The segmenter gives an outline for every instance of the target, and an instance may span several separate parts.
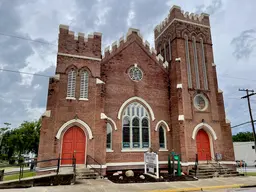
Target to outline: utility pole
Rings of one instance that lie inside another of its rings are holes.
[[[241,99],[247,98],[249,111],[251,121],[253,132],[254,142],[254,146],[255,152],[256,154],[256,138],[255,129],[254,122],[253,118],[252,113],[250,102],[250,97],[254,95],[256,95],[256,93],[254,93],[254,90],[244,89],[239,89],[239,91],[244,91],[246,92],[246,96],[241,97]],[[250,93],[252,94],[249,94]]]

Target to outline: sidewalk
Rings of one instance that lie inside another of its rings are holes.
[[[163,182],[151,183],[129,184],[115,184],[105,179],[103,180],[83,180],[80,184],[64,186],[35,187],[31,188],[23,189],[8,189],[0,190],[0,192],[4,191],[5,192],[38,192],[81,192],[79,191],[88,192],[132,192],[137,191],[162,192],[185,191],[201,191],[202,188],[205,191],[211,191],[215,189],[234,188],[238,188],[245,185],[256,185],[256,177],[233,177],[231,178],[221,178],[205,179],[197,181],[175,182]]]

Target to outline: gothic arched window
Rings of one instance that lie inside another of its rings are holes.
[[[136,102],[134,102],[127,106],[123,113],[123,141],[122,145],[124,149],[133,149],[144,148],[148,148],[150,147],[150,143],[149,122],[149,115],[146,109],[140,104]]]
[[[67,98],[75,98],[75,94],[76,82],[76,71],[73,69],[71,69],[68,73],[68,78],[67,93]]]

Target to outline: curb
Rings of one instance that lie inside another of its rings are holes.
[[[250,185],[246,186],[248,185],[238,184],[232,184],[234,185],[229,185],[213,186],[198,187],[192,188],[185,188],[169,189],[153,190],[149,191],[152,192],[181,192],[198,191],[202,191],[209,190],[220,189],[237,188],[243,188],[256,186],[256,185]]]

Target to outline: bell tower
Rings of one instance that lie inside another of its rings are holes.
[[[222,91],[218,87],[216,71],[216,66],[214,63],[209,15],[204,13],[199,15],[182,11],[179,6],[173,6],[165,20],[155,27],[154,33],[155,37],[155,46],[157,53],[162,55],[165,61],[169,61],[170,97],[169,96],[171,117],[173,150],[181,154],[182,162],[194,162],[197,153],[199,161],[203,161],[214,158],[217,153],[222,155],[223,160],[227,161],[234,160],[234,155],[230,122],[226,120],[224,106]]]

